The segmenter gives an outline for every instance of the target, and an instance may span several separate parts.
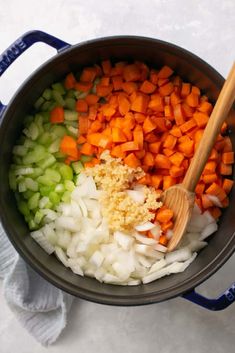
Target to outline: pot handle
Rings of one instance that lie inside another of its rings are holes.
[[[226,308],[230,305],[235,301],[235,283],[233,283],[224,293],[217,298],[215,299],[210,299],[203,296],[195,291],[195,289],[192,290],[183,294],[182,297],[192,302],[209,310],[216,311],[222,310]]]
[[[0,77],[4,73],[11,64],[26,50],[32,45],[37,42],[43,42],[55,48],[59,52],[71,46],[69,44],[45,32],[37,30],[33,30],[25,33],[20,37],[5,50],[0,56]],[[3,114],[4,110],[6,109],[6,105],[3,105],[0,100],[0,119]]]

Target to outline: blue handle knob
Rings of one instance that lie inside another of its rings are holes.
[[[222,310],[226,308],[230,305],[235,301],[235,283],[234,283],[221,295],[218,298],[214,299],[210,299],[203,296],[199,294],[193,288],[193,290],[182,295],[182,297],[209,310],[216,311]]]
[[[26,32],[26,33],[20,37],[5,50],[0,56],[0,77],[4,73],[11,64],[26,50],[32,45],[37,42],[43,42],[55,48],[59,52],[71,46],[67,43],[53,36],[41,31],[35,30],[33,31]],[[6,108],[7,107],[0,102],[0,118],[2,117],[3,113]]]

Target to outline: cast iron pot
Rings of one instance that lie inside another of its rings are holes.
[[[230,196],[230,206],[223,214],[220,221],[219,229],[210,241],[208,246],[201,251],[196,259],[185,272],[166,277],[146,285],[141,285],[132,287],[101,284],[95,279],[77,276],[67,269],[53,256],[47,255],[34,241],[30,236],[26,223],[17,209],[13,193],[9,190],[8,177],[8,172],[11,161],[11,152],[14,144],[22,129],[22,118],[31,108],[34,102],[51,83],[61,79],[69,72],[108,58],[115,60],[141,60],[152,66],[158,67],[164,64],[168,64],[182,77],[198,86],[212,101],[216,99],[224,81],[223,77],[205,62],[188,51],[169,43],[150,38],[130,36],[122,36],[97,39],[72,46],[52,36],[40,31],[32,31],[25,34],[10,46],[0,57],[0,76],[13,61],[35,42],[44,42],[58,50],[58,54],[35,71],[20,87],[10,102],[7,107],[0,103],[0,115],[1,119],[0,134],[1,147],[0,154],[0,214],[2,223],[7,235],[15,248],[30,266],[51,283],[73,295],[95,302],[114,305],[133,305],[148,304],[163,301],[180,295],[205,307],[212,310],[219,310],[225,308],[235,300],[235,283],[217,299],[207,299],[196,293],[194,288],[204,281],[220,268],[235,250],[235,210],[232,206],[235,202],[235,195],[234,190]],[[233,145],[235,149],[235,136],[234,127],[235,117],[233,113],[228,120],[231,131]]]

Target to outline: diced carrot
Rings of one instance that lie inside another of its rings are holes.
[[[150,72],[150,80],[153,84],[157,84],[158,80],[158,71],[154,69],[151,69]]]
[[[170,169],[169,171],[170,175],[171,176],[175,178],[182,176],[185,173],[184,168],[175,166],[174,164]]]
[[[173,73],[173,71],[170,67],[165,65],[165,66],[162,67],[158,73],[158,78],[166,78],[170,77]]]
[[[221,130],[221,134],[225,134],[227,132],[228,126],[226,122],[225,121],[222,125]]]
[[[85,98],[86,101],[89,106],[92,105],[94,105],[98,102],[99,98],[97,95],[93,94],[88,94]]]
[[[218,155],[219,157],[218,153],[215,148],[213,148],[209,157],[209,160],[218,160]]]
[[[109,75],[112,68],[112,66],[110,60],[103,60],[101,63],[102,68],[105,75]]]
[[[157,125],[155,121],[154,122],[152,118],[148,116],[144,121],[143,126],[143,130],[145,134],[146,134],[156,129],[157,127]]]
[[[118,96],[119,111],[121,115],[124,115],[128,113],[130,109],[130,105],[131,106],[129,101],[125,96],[121,95]]]
[[[187,133],[188,131],[192,129],[197,125],[194,119],[191,119],[181,125],[180,128],[183,133]]]
[[[188,159],[184,159],[181,166],[185,169],[185,171],[188,169],[189,165],[189,160]]]
[[[192,93],[190,93],[186,98],[186,102],[189,106],[194,108],[198,106],[199,102],[199,98],[198,94]]]
[[[194,148],[194,142],[191,140],[187,141],[183,143],[180,143],[178,146],[178,150],[183,153],[184,153],[185,156],[189,157],[193,154]]]
[[[63,107],[59,106],[57,106],[51,110],[50,115],[50,122],[53,123],[60,123],[64,122],[64,111]]]
[[[138,87],[137,83],[133,82],[123,82],[122,87],[123,90],[128,94],[132,94],[132,93],[137,91]]]
[[[111,150],[111,152],[110,152],[112,157],[115,157],[124,159],[126,156],[126,152],[123,152],[121,146],[119,145],[114,146]]]
[[[140,70],[136,64],[132,64],[124,67],[123,74],[123,78],[124,76],[125,81],[129,82],[130,81],[138,81],[140,78],[141,73]]]
[[[230,179],[226,179],[226,177],[223,181],[223,185],[222,186],[224,190],[226,193],[226,194],[230,194],[229,193],[231,190],[233,186],[234,182],[234,181]]]
[[[212,108],[212,104],[206,101],[203,101],[203,103],[202,101],[198,107],[198,109],[199,111],[208,115],[211,113],[213,106]]]
[[[176,179],[171,176],[163,176],[163,190],[166,190],[170,187],[176,184],[176,180],[178,179]]]
[[[168,128],[170,129],[172,125],[171,122],[169,127],[168,127],[167,123],[170,122],[164,118],[160,117],[151,116],[151,119],[153,119],[157,126],[157,130],[158,134],[160,132],[164,132],[168,131]],[[168,135],[168,132],[167,133]]]
[[[110,148],[111,146],[112,140],[110,135],[108,136],[103,133],[98,133],[98,132],[96,133],[88,134],[87,139],[88,143],[89,143],[94,146],[99,147],[106,148]]]
[[[121,90],[123,87],[123,80],[122,76],[114,76],[113,78],[112,76],[112,80],[114,91],[116,91]]]
[[[79,112],[87,112],[88,110],[88,104],[86,100],[84,99],[78,99],[76,103],[76,111]]]
[[[130,151],[135,151],[139,150],[139,146],[138,143],[137,143],[133,141],[129,141],[131,142],[126,142],[122,144],[121,145],[122,150],[123,152]]]
[[[143,160],[143,164],[150,167],[153,167],[155,163],[153,154],[150,152],[146,152],[144,157]]]
[[[174,213],[173,215],[173,211],[168,208],[160,208],[157,212],[156,216],[156,220],[161,223],[165,223],[170,221],[171,220],[172,220]]]
[[[77,140],[77,144],[82,144],[86,142],[86,138],[84,136],[80,135]]]
[[[201,93],[199,88],[196,86],[192,86],[191,91],[193,94],[200,96]]]
[[[213,207],[209,209],[209,211],[214,218],[214,219],[218,219],[221,215],[222,214],[221,210],[217,207]]]
[[[171,104],[173,107],[174,108],[175,106],[180,104],[181,103],[181,99],[179,95],[175,92],[172,92],[170,96],[170,100]]]
[[[165,117],[169,119],[170,120],[174,120],[173,110],[171,106],[169,105],[165,105],[164,109],[164,113]]]
[[[223,152],[231,152],[232,150],[232,143],[230,137],[226,136],[224,138],[224,143]]]
[[[214,206],[213,202],[210,200],[206,194],[202,194],[201,197],[202,207],[205,209],[207,209]]]
[[[85,68],[84,68],[82,72],[80,77],[80,81],[85,82],[93,82],[96,76],[97,72],[97,71],[95,67],[87,67]]]
[[[118,142],[126,142],[127,140],[126,136],[125,135],[122,131],[122,130],[116,127],[113,127],[112,130],[112,138],[113,142],[117,143]]]
[[[143,150],[136,151],[134,152],[135,156],[139,159],[141,159],[145,156],[146,152],[145,149],[141,149]]]
[[[212,183],[206,190],[206,194],[209,194],[217,196],[220,201],[221,201],[227,196],[225,192],[220,186],[215,183]]]
[[[76,159],[80,156],[77,155],[79,154],[77,146],[77,142],[76,141],[73,137],[66,135],[61,139],[60,146],[60,151],[63,153]]]
[[[183,153],[177,152],[175,153],[171,156],[169,158],[170,162],[174,165],[179,166],[177,167],[181,166],[182,161],[183,163],[184,157]]]
[[[122,130],[126,137],[128,141],[132,141],[133,139],[133,134],[130,128],[126,127],[122,127],[124,128]]]
[[[170,134],[178,138],[182,136],[182,132],[181,132],[180,128],[175,125],[173,127],[169,132]]]
[[[215,173],[215,170],[217,166],[217,163],[214,161],[208,161],[205,166],[203,172],[204,176],[206,174],[211,174]]]
[[[164,142],[163,143],[163,147],[173,150],[177,142],[177,138],[169,134],[166,138]]]
[[[89,129],[90,129],[91,132],[97,132],[101,130],[102,130],[103,126],[103,124],[98,120],[94,120],[91,124]]]
[[[74,86],[75,89],[79,91],[86,92],[90,91],[90,90],[92,87],[92,83],[90,82],[76,82]]]
[[[149,101],[149,96],[142,93],[138,93],[135,99],[134,100],[131,105],[131,110],[133,110],[135,112],[141,113],[145,113],[147,109]]]
[[[103,86],[99,84],[97,84],[96,87],[96,92],[99,97],[105,97],[111,93],[113,88],[113,85],[111,84],[108,86]]]
[[[134,130],[133,132],[133,136],[134,142],[138,143],[138,144],[140,151],[143,147],[144,138],[143,133],[142,127],[139,125],[137,125]]]
[[[160,87],[159,90],[160,95],[164,97],[164,96],[168,96],[169,95],[173,92],[174,88],[173,84],[170,82],[169,82],[165,84]]]
[[[136,168],[140,166],[141,164],[139,160],[135,155],[134,153],[131,153],[127,155],[128,156],[124,158],[124,163],[128,165],[128,166],[132,168]]]
[[[211,173],[213,174],[207,174],[202,176],[202,180],[203,180],[205,184],[210,184],[217,181],[218,177],[216,173]]]
[[[197,124],[200,128],[204,128],[207,124],[209,119],[209,116],[207,114],[199,112],[195,112],[193,115],[193,117]]]
[[[164,245],[162,246],[167,246],[168,242],[168,237],[167,239],[166,235],[161,235],[159,238],[159,244]]]
[[[79,116],[79,130],[80,134],[86,134],[88,132],[89,122],[88,117],[86,116]]]
[[[69,89],[73,89],[75,87],[76,79],[73,74],[74,73],[70,73],[66,76],[64,84],[66,89],[69,90]]]
[[[92,161],[88,162],[85,162],[84,165],[85,168],[92,168],[94,166],[92,162]]]
[[[161,154],[157,154],[155,158],[155,166],[158,168],[169,169],[171,167],[171,163],[170,159],[165,156],[166,155]]]
[[[160,148],[161,144],[160,140],[159,142],[158,140],[157,142],[149,143],[148,147],[150,152],[155,153],[155,154],[159,153]]]
[[[151,185],[151,178],[150,174],[146,173],[143,177],[137,180],[137,183],[143,185]]]
[[[185,122],[181,104],[176,104],[178,105],[175,105],[173,109],[174,109],[174,114],[176,125],[181,125]]]
[[[161,230],[165,233],[168,231],[166,230],[173,229],[174,223],[172,221],[168,221],[170,222],[161,223]]]
[[[188,94],[189,96],[191,89],[191,84],[189,83],[182,83],[181,91],[181,95],[184,99]]]
[[[199,182],[196,187],[195,189],[195,193],[201,195],[202,195],[205,189],[205,184],[200,182]]]
[[[105,87],[109,86],[110,82],[110,77],[108,76],[105,76],[101,77],[99,84],[102,86],[107,86]]]
[[[234,152],[225,152],[223,153],[222,154],[222,162],[225,164],[233,164],[234,162]]]
[[[146,94],[150,94],[153,93],[156,89],[156,85],[155,85],[151,82],[147,80],[145,80],[141,85],[139,89],[142,92]]]
[[[227,196],[225,199],[221,201],[222,207],[223,208],[225,208],[229,206],[229,199]]]
[[[159,189],[161,187],[163,179],[163,176],[161,175],[152,175],[151,178],[151,185],[157,189]]]
[[[201,198],[195,197],[195,202],[199,208],[203,211],[204,211],[202,205]]]
[[[94,146],[93,147],[90,143],[86,142],[85,142],[82,146],[80,150],[81,153],[85,155],[92,155],[94,152],[95,151]]]
[[[164,148],[163,151],[162,151],[165,156],[169,157],[175,153],[175,151],[173,150],[167,149],[169,148]]]
[[[111,117],[110,118],[114,115],[116,111],[114,107],[112,105],[108,104],[104,104],[102,107],[102,111],[107,121],[107,117]]]
[[[147,134],[145,134],[144,139],[145,142],[150,143],[154,143],[159,141],[159,137],[154,131],[152,132],[151,132]]]
[[[146,118],[146,115],[141,113],[136,113],[135,112],[134,117],[136,121],[136,122],[140,124],[141,123],[143,123]]]
[[[222,161],[219,166],[219,170],[221,175],[227,175],[227,176],[232,174],[232,165],[228,164],[224,164]]]

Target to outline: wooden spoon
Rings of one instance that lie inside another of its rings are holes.
[[[182,183],[171,187],[164,192],[162,196],[163,203],[168,207],[174,211],[174,222],[173,235],[168,244],[168,252],[174,250],[179,243],[183,236],[191,216],[192,210],[194,205],[195,195],[194,191],[213,147],[217,137],[230,109],[231,108],[235,98],[235,62],[224,84],[213,110],[199,145],[192,160]]]

